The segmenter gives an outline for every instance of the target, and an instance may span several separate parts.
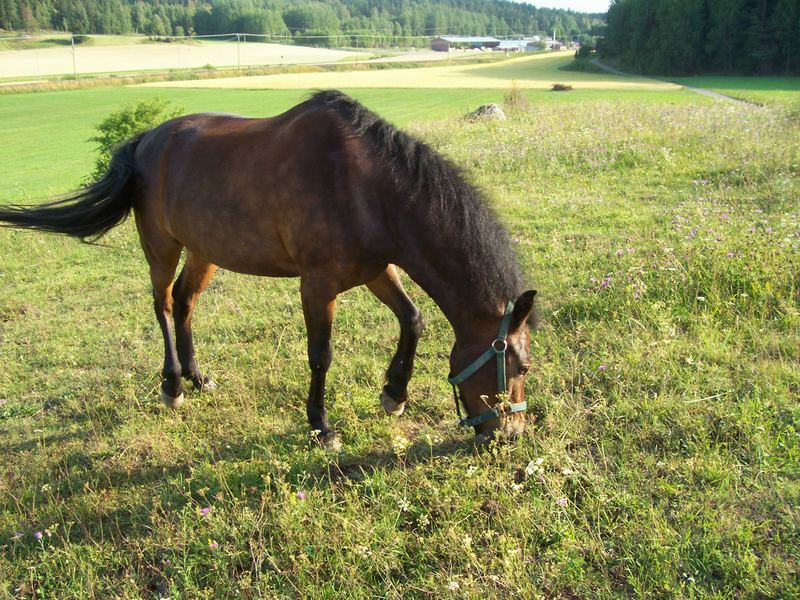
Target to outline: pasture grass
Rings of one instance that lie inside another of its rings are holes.
[[[676,82],[702,88],[710,89],[717,92],[758,104],[769,105],[781,105],[785,107],[800,107],[800,77],[754,76],[697,76],[675,79]]]
[[[543,90],[548,89],[556,82],[572,85],[576,89],[592,90],[665,91],[674,91],[679,88],[674,84],[640,76],[621,76],[606,72],[599,73],[563,70],[574,61],[571,53],[538,53],[482,64],[453,64],[421,67],[396,71],[356,71],[349,73],[312,72],[268,75],[259,77],[237,77],[215,80],[158,82],[144,85],[176,87],[224,87],[254,89],[302,89],[336,87],[359,88],[397,88],[416,89],[421,88],[506,89],[514,82],[518,87]]]
[[[270,116],[287,109],[303,99],[312,90],[255,90],[119,87],[30,94],[0,94],[0,139],[17,142],[13,147],[7,144],[0,165],[0,179],[4,186],[3,201],[25,201],[68,191],[80,183],[93,160],[94,146],[89,140],[98,124],[111,112],[136,99],[161,96],[190,112],[228,112],[252,116]],[[503,90],[432,90],[347,89],[353,96],[369,105],[380,109],[384,117],[402,127],[413,120],[443,118],[466,113],[487,102],[502,102]],[[622,92],[607,90],[576,90],[560,97],[549,92],[524,90],[524,95],[537,103],[583,102],[590,98],[606,100],[621,97],[629,97],[643,103],[702,102],[695,94],[681,90],[673,92]]]
[[[338,597],[790,598],[799,596],[800,334],[800,215],[797,210],[799,125],[780,110],[713,102],[693,96],[583,96],[530,94],[530,108],[503,122],[467,122],[442,112],[442,92],[359,91],[365,103],[401,122],[472,173],[510,229],[522,262],[541,294],[542,325],[533,343],[534,367],[528,379],[529,433],[516,445],[476,451],[467,432],[458,431],[446,376],[452,335],[444,318],[422,291],[406,281],[427,320],[405,416],[383,418],[376,398],[398,329],[391,314],[362,288],[339,297],[327,401],[345,449],[336,457],[317,449],[307,433],[303,406],[308,376],[297,281],[219,273],[200,301],[194,325],[201,366],[222,384],[214,395],[191,394],[186,407],[171,413],[158,403],[161,336],[151,314],[148,279],[132,222],[110,233],[101,249],[30,232],[0,231],[0,447],[4,455],[0,494],[0,595],[23,597],[88,598]],[[42,125],[44,108],[64,112],[63,128],[82,140],[102,114],[101,91],[25,96],[27,116],[0,99],[5,158],[27,155],[14,169],[42,169],[32,187],[18,189],[17,198],[66,189],[92,167],[89,149],[76,150],[51,128],[52,155]],[[170,97],[184,105],[248,112],[258,105],[267,113],[294,102],[300,92],[209,91]],[[412,119],[409,102],[426,118]]]

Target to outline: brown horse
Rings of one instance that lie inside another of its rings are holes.
[[[124,220],[132,209],[152,281],[156,317],[163,333],[165,354],[161,395],[167,406],[176,407],[183,399],[182,376],[202,390],[216,386],[197,369],[191,326],[194,305],[219,265],[231,271],[273,277],[299,276],[302,306],[307,328],[311,380],[307,403],[307,418],[325,447],[338,448],[338,441],[327,420],[324,399],[326,373],[331,362],[331,328],[336,296],[363,283],[394,312],[400,323],[400,343],[387,371],[380,402],[388,414],[400,414],[404,409],[416,346],[423,327],[420,312],[404,291],[394,265],[399,266],[432,297],[452,325],[456,340],[450,356],[454,387],[457,410],[461,401],[470,419],[461,420],[485,436],[500,428],[505,434],[517,435],[524,427],[524,376],[528,369],[530,339],[527,324],[533,313],[534,291],[526,291],[508,236],[478,191],[453,164],[425,144],[411,138],[339,91],[323,91],[275,118],[258,119],[216,114],[196,114],[173,119],[125,143],[117,150],[102,181],[45,205],[0,207],[0,220],[11,226],[37,229],[94,240]],[[183,248],[187,251],[183,270],[172,283]]]

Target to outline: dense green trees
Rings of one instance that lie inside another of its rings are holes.
[[[609,10],[606,37],[602,45],[602,55],[616,58],[625,66],[642,72],[676,74],[708,72],[751,74],[782,73],[800,74],[800,0],[613,0]]]
[[[237,32],[289,36],[306,43],[355,44],[357,35],[371,35],[369,39],[361,40],[358,45],[411,45],[418,36],[452,34],[497,35],[551,33],[555,27],[559,36],[599,35],[604,27],[603,15],[590,15],[561,10],[537,8],[533,5],[501,0],[260,0],[0,0],[0,28],[8,30],[32,30],[51,29],[84,33],[143,33],[155,36],[177,34],[211,34]]]

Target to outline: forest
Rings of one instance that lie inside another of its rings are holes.
[[[583,40],[593,39],[602,34],[605,24],[604,15],[579,13],[564,10],[539,8],[529,4],[495,0],[332,0],[327,2],[283,0],[0,0],[0,28],[12,31],[56,30],[76,33],[115,34],[141,33],[156,37],[228,33],[235,32],[284,36],[306,43],[328,44],[352,36],[370,36],[363,46],[412,45],[415,37],[450,34],[507,36],[546,33]]]
[[[800,74],[800,2],[796,0],[613,0],[609,9],[607,29],[601,48],[603,56],[617,60],[622,67],[644,73],[679,74],[717,73],[722,74]]]

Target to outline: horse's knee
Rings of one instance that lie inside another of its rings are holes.
[[[329,344],[322,347],[315,347],[309,348],[308,355],[309,366],[312,371],[317,372],[327,372],[332,362],[332,350]]]

